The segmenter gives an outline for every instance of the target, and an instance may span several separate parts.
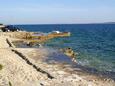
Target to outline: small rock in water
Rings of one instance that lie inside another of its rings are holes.
[[[60,49],[61,53],[62,51],[63,53],[71,58],[73,62],[77,63],[76,58],[76,57],[78,54],[79,53],[75,53],[71,48],[66,48],[64,49]]]

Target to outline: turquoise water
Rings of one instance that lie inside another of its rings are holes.
[[[79,65],[80,63],[80,65],[92,68],[94,68],[100,71],[108,71],[115,72],[115,24],[72,24],[68,25],[64,24],[62,25],[17,25],[18,27],[23,28],[28,31],[33,31],[50,32],[55,30],[64,31],[68,31],[72,33],[71,37],[57,38],[47,41],[46,46],[53,47],[54,49],[57,48],[71,47],[74,51],[79,53],[80,54],[76,57],[77,59]]]

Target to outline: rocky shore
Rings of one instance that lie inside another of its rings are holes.
[[[114,86],[115,84],[114,80],[107,78],[103,78],[105,77],[98,76],[83,72],[82,71],[80,68],[71,68],[71,65],[67,64],[66,61],[61,62],[61,63],[55,60],[51,60],[53,59],[49,58],[53,56],[61,58],[60,56],[64,55],[62,53],[58,53],[58,55],[55,50],[52,50],[48,48],[43,47],[39,48],[17,48],[13,47],[11,41],[13,40],[9,37],[5,36],[0,36],[0,65],[2,66],[0,72],[0,86]],[[68,59],[69,61],[69,58]]]

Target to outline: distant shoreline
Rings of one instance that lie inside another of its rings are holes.
[[[63,24],[59,23],[55,24],[51,23],[53,24],[48,23],[50,24],[46,23],[47,24],[43,23],[45,24],[40,23],[42,24],[37,23],[39,24],[35,23],[36,24],[7,24],[10,25],[82,25],[95,24],[115,24],[115,22],[103,22],[101,23],[64,23],[66,24],[62,23]]]

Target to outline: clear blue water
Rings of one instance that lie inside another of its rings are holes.
[[[110,71],[115,72],[115,24],[65,24],[61,25],[62,24],[58,25],[15,25],[17,26],[24,29],[28,31],[33,31],[40,32],[38,31],[45,32],[50,32],[54,30],[64,31],[68,31],[72,33],[71,37],[57,38],[47,41],[46,45],[50,47],[57,48],[67,47],[71,47],[74,51],[79,53],[79,55],[77,57],[78,64],[82,65],[87,67],[94,68],[100,71]]]

